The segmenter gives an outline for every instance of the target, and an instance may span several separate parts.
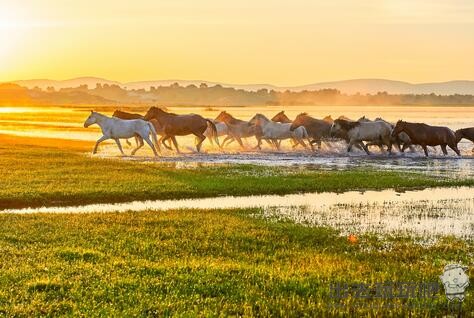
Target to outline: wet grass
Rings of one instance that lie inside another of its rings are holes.
[[[429,247],[422,247],[402,238],[389,238],[385,241],[370,236],[360,237],[357,244],[352,244],[334,230],[321,227],[307,227],[287,222],[271,222],[249,216],[262,211],[253,210],[217,210],[209,211],[187,210],[160,212],[55,215],[51,214],[23,215],[0,215],[0,316],[111,316],[115,317],[184,315],[217,316],[319,316],[392,316],[442,316],[446,311],[446,301],[442,289],[428,302],[429,308],[409,309],[403,305],[420,306],[421,299],[381,299],[375,300],[348,298],[337,300],[330,297],[329,284],[339,282],[373,284],[377,282],[439,282],[438,276],[446,263],[457,262],[468,264],[474,255],[473,243],[446,237]],[[474,312],[474,298],[468,294],[463,307],[466,317]],[[389,310],[380,306],[396,306]],[[474,276],[472,266],[469,275]]]
[[[313,171],[300,167],[270,167],[247,165],[218,165],[176,169],[174,164],[145,163],[108,159],[92,158],[77,150],[55,148],[42,145],[24,145],[0,144],[0,173],[2,177],[2,187],[0,187],[0,208],[12,208],[60,205],[75,205],[93,203],[120,202],[151,199],[173,199],[207,197],[227,195],[283,194],[303,192],[337,191],[392,188],[405,189],[424,187],[474,185],[474,179],[462,180],[441,179],[417,174],[370,170],[332,171]]]

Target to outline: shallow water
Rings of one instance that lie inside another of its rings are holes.
[[[97,204],[81,206],[63,207],[50,207],[4,210],[0,213],[76,213],[144,211],[151,210],[160,211],[174,209],[214,209],[237,208],[261,208],[263,212],[254,216],[272,219],[284,219],[311,226],[330,226],[340,230],[342,234],[352,233],[403,234],[427,238],[431,238],[441,235],[452,235],[459,238],[470,239],[474,238],[474,189],[469,187],[460,187],[456,188],[437,188],[399,192],[393,190],[334,193],[315,193],[284,195],[272,195],[237,197],[223,197],[198,199],[151,201],[137,201],[128,203],[106,204]]]

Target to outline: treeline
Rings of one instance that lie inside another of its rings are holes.
[[[83,85],[73,88],[64,88],[57,90],[52,87],[43,90],[39,88],[28,89],[14,84],[0,84],[0,105],[105,105],[163,105],[167,106],[180,105],[225,106],[276,105],[288,106],[295,105],[474,105],[474,95],[398,94],[389,94],[385,92],[380,92],[376,94],[344,94],[335,89],[327,89],[295,92],[291,91],[279,91],[264,89],[253,91],[224,87],[220,85],[210,86],[203,84],[199,86],[191,85],[184,87],[176,83],[169,86],[151,87],[147,89],[127,89],[116,85],[98,84],[93,88]]]

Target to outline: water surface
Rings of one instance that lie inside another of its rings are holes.
[[[340,230],[342,234],[353,233],[404,234],[427,238],[432,238],[443,235],[448,235],[471,240],[474,236],[474,189],[469,187],[458,187],[456,188],[437,188],[399,192],[390,189],[381,191],[350,191],[342,193],[312,193],[284,195],[273,195],[234,197],[230,196],[213,198],[176,200],[138,201],[127,203],[105,204],[97,204],[67,207],[50,207],[2,210],[2,213],[75,213],[159,211],[174,209],[218,209],[241,208],[260,208],[261,213],[257,213],[255,217],[263,217],[268,219],[287,220],[310,226],[329,226]]]

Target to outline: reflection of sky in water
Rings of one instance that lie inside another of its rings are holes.
[[[341,193],[316,193],[285,195],[284,196],[272,195],[237,197],[223,197],[199,199],[148,201],[139,201],[127,203],[107,204],[96,204],[83,206],[63,207],[52,207],[6,210],[2,212],[11,213],[72,213],[117,212],[156,210],[183,209],[191,208],[200,209],[235,208],[261,208],[263,212],[255,217],[263,217],[271,219],[282,219],[312,226],[318,225],[329,226],[341,230],[343,234],[352,233],[364,233],[369,232],[379,234],[401,233],[429,238],[438,235],[452,235],[463,238],[472,238],[474,234],[474,192],[472,188],[466,187],[457,188],[439,188],[400,192],[392,190],[358,192],[352,191]]]

